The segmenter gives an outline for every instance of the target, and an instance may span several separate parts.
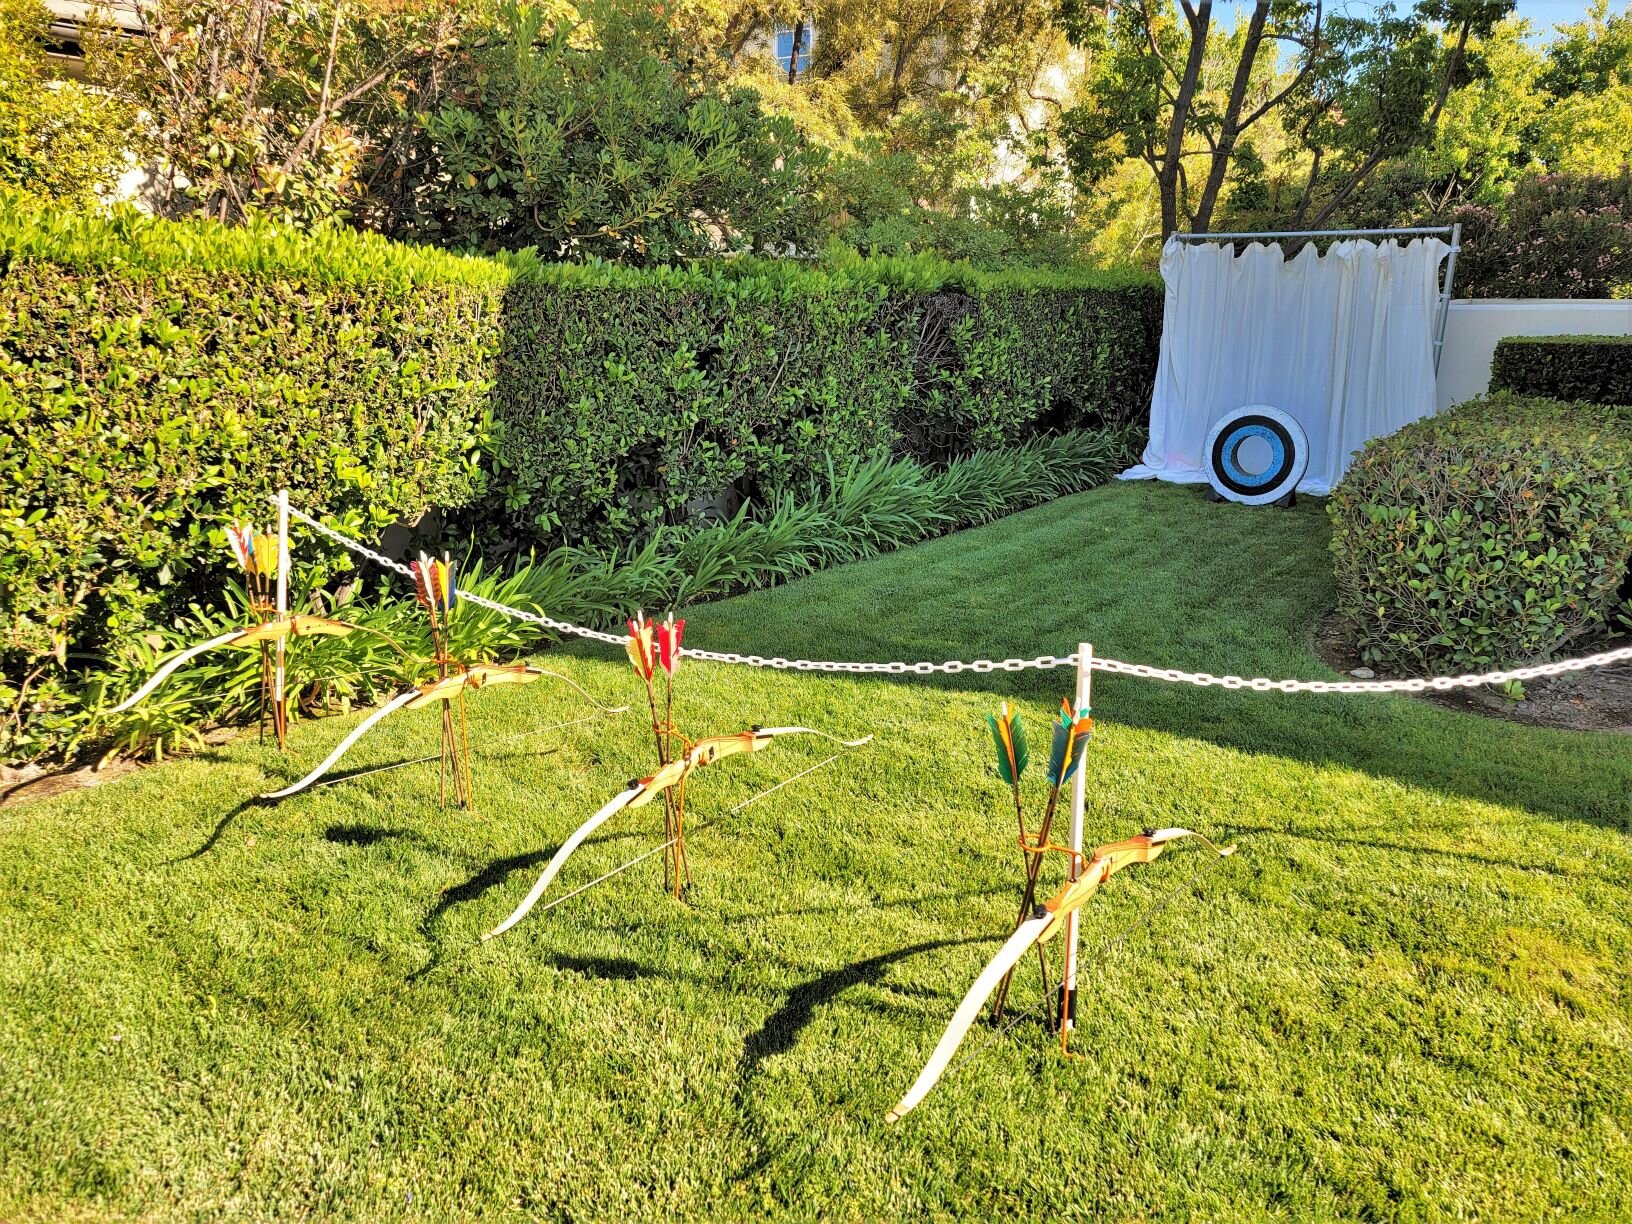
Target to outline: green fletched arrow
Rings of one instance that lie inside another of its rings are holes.
[[[1048,775],[1051,786],[1058,787],[1070,779],[1084,759],[1092,722],[1085,708],[1073,719],[1070,703],[1063,700],[1059,720],[1055,723]]]
[[[1017,711],[1011,714],[1007,705],[1003,703],[1000,714],[987,716],[996,749],[998,774],[1003,781],[1012,786],[1017,785],[1029,762],[1029,749],[1021,716]]]

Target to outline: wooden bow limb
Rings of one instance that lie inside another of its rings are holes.
[[[194,658],[210,650],[233,643],[244,631],[235,629],[204,642],[188,648],[174,656],[154,672],[147,681],[121,703],[110,710],[109,714],[122,714],[133,708],[158,687],[172,674]]]
[[[374,711],[346,736],[340,742],[322,762],[303,778],[280,790],[264,793],[258,798],[269,801],[280,800],[295,794],[313,785],[331,768],[372,728],[393,712],[408,706],[421,696],[421,690],[416,687],[403,691],[385,705]]]
[[[602,714],[623,713],[628,707],[603,707],[569,679],[554,672],[528,665],[504,665],[482,664],[428,683],[403,690],[389,702],[372,713],[339,743],[324,760],[305,777],[285,788],[258,796],[264,800],[280,800],[316,784],[370,729],[396,710],[419,708],[458,697],[468,688],[479,688],[494,684],[527,683],[546,675],[560,678],[579,691]]]
[[[531,890],[512,914],[496,927],[481,936],[482,943],[501,935],[525,918],[547,889],[567,859],[588,836],[618,812],[648,804],[678,785],[694,771],[733,755],[761,750],[779,736],[791,734],[813,734],[847,747],[859,747],[871,741],[871,734],[856,740],[844,740],[824,732],[802,727],[755,728],[737,734],[711,737],[697,741],[684,753],[647,778],[632,781],[625,790],[587,820],[561,845]],[[666,828],[665,850],[670,841],[679,840]]]
[[[1067,916],[1081,908],[1113,874],[1128,866],[1153,862],[1170,842],[1189,837],[1197,838],[1222,858],[1234,854],[1236,846],[1218,847],[1201,834],[1179,827],[1151,831],[1131,839],[1096,847],[1077,879],[1068,881],[1056,895],[1025,918],[977,978],[960,1003],[924,1068],[906,1094],[885,1116],[886,1123],[896,1122],[917,1106],[941,1078],[984,1006],[986,999],[1032,947],[1052,939],[1065,928]]]
[[[636,780],[626,790],[615,797],[582,824],[558,849],[533,887],[513,913],[496,927],[481,936],[481,941],[486,942],[504,933],[522,920],[542,896],[561,869],[567,859],[587,837],[614,815],[628,807],[643,793],[644,783]]]
[[[117,714],[128,712],[154,691],[178,669],[195,658],[213,649],[224,647],[248,647],[270,643],[289,636],[343,636],[358,628],[343,622],[306,615],[294,615],[227,632],[181,651],[156,670],[142,686],[108,713]]]

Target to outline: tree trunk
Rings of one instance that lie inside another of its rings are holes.
[[[1219,138],[1212,152],[1208,174],[1192,225],[1194,232],[1206,232],[1241,131],[1241,115],[1270,10],[1270,0],[1256,0],[1238,62],[1227,105],[1221,122]]]
[[[1190,41],[1183,75],[1172,105],[1172,114],[1159,177],[1162,211],[1163,241],[1179,227],[1180,198],[1180,169],[1186,125],[1194,99],[1205,54],[1213,0],[1201,0],[1193,9],[1186,0],[1181,0],[1190,33]]]
[[[1462,64],[1471,32],[1471,20],[1466,19],[1461,23],[1456,44],[1439,84],[1434,104],[1421,134],[1413,147],[1424,148],[1433,139],[1454,78]],[[1313,227],[1318,228],[1354,193],[1385,159],[1386,155],[1382,150],[1376,150],[1343,183],[1333,197],[1321,210],[1313,222]]]
[[[787,83],[791,86],[796,83],[800,52],[803,45],[804,30],[805,26],[803,20],[798,20],[793,24],[790,59],[787,76]]]

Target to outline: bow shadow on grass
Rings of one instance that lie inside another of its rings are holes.
[[[192,852],[166,860],[162,865],[172,866],[199,858],[213,849],[233,821],[241,814],[250,808],[264,805],[252,798],[241,802],[224,814],[203,842]]]
[[[332,844],[356,847],[369,847],[390,839],[403,839],[424,844],[424,838],[413,830],[404,828],[388,828],[359,824],[330,824],[323,832],[324,839]]]
[[[765,1060],[792,1049],[802,1029],[813,1020],[818,1009],[852,986],[876,984],[889,966],[917,955],[945,948],[998,941],[999,936],[976,936],[967,938],[926,941],[835,968],[794,989],[780,1008],[767,1019],[760,1029],[746,1040],[739,1066],[739,1079],[746,1080]]]

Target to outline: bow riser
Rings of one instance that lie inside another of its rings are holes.
[[[519,664],[510,666],[496,665],[478,665],[467,669],[473,687],[484,687],[508,684],[524,684],[533,682],[548,673],[541,669]]]
[[[301,614],[274,619],[244,630],[229,644],[239,647],[246,647],[275,641],[292,636],[345,636],[353,631],[355,626],[334,620]]]
[[[404,708],[416,709],[433,704],[439,700],[450,700],[459,695],[466,687],[478,687],[477,683],[468,672],[461,672],[440,680],[418,687],[416,695]]]
[[[771,737],[760,732],[748,731],[734,735],[711,737],[698,741],[686,753],[665,765],[654,774],[639,782],[640,794],[629,806],[640,807],[650,803],[659,795],[683,781],[693,771],[707,766],[727,757],[759,750],[770,745]]]

